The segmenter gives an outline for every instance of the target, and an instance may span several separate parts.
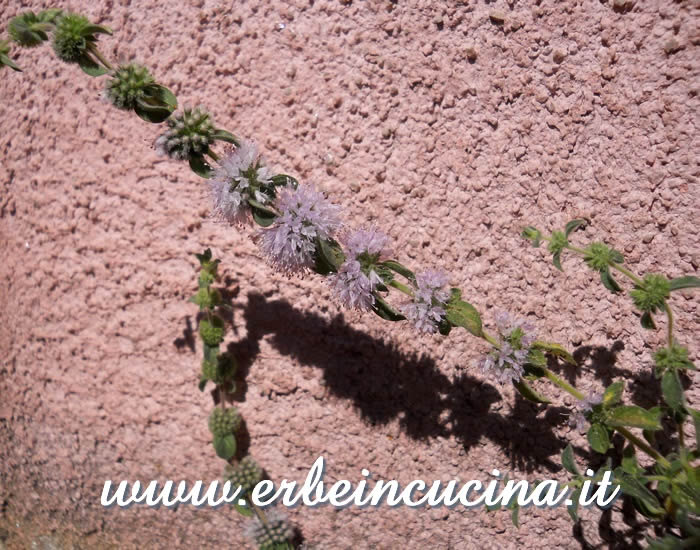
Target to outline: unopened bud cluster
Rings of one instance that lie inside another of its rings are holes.
[[[211,413],[208,422],[208,426],[211,433],[216,437],[222,437],[234,433],[239,428],[241,421],[240,413],[233,407],[225,409],[216,406]]]
[[[245,457],[235,466],[228,465],[225,470],[225,475],[226,479],[230,480],[233,485],[241,487],[244,492],[250,492],[262,479],[263,472],[262,469],[253,458],[248,455]]]
[[[166,132],[156,139],[156,149],[159,154],[178,160],[188,160],[195,156],[202,156],[207,152],[209,147],[214,141],[215,128],[209,113],[200,107],[191,108],[185,108],[182,113],[178,113],[170,117],[166,122],[169,128]]]

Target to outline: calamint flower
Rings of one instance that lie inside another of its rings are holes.
[[[288,274],[301,272],[313,266],[316,243],[316,239],[328,239],[341,225],[339,207],[330,203],[323,195],[310,185],[305,185],[295,188],[283,188],[275,204],[280,213],[269,228],[262,230],[258,233],[262,250],[274,266]]]
[[[157,138],[155,144],[157,153],[178,160],[187,160],[194,156],[202,155],[206,153],[210,144],[214,141],[214,134],[216,130],[209,114],[202,107],[189,108],[185,107],[182,113],[178,113],[168,118],[166,122],[169,128],[166,132]]]
[[[387,259],[391,255],[391,251],[388,247],[389,237],[375,228],[355,230],[346,239],[346,260],[340,267],[337,274],[330,278],[330,284],[337,294],[341,302],[348,307],[365,311],[371,309],[375,301],[373,293],[377,285],[384,283],[376,270],[377,264]]]
[[[520,381],[524,373],[524,366],[527,361],[529,349],[536,338],[533,325],[527,321],[515,318],[506,312],[501,312],[496,315],[496,325],[498,333],[499,349],[494,349],[482,360],[481,367],[482,372],[501,384],[511,381],[515,382]]]
[[[574,414],[572,414],[569,420],[569,425],[581,433],[585,431],[587,422],[587,415],[592,411],[594,406],[599,405],[603,399],[603,395],[597,393],[595,394],[590,394],[582,400],[579,400],[577,406],[578,411]]]
[[[248,220],[250,211],[248,200],[252,199],[262,204],[268,204],[272,198],[271,172],[260,155],[256,144],[250,141],[242,140],[239,146],[225,155],[214,170],[214,174],[208,181],[211,189],[213,200],[213,209],[215,216],[232,224],[239,224]]]
[[[267,523],[263,524],[257,516],[245,526],[245,535],[255,543],[260,550],[271,550],[277,546],[283,544],[293,536],[293,531],[287,520],[286,515],[275,510],[265,512]]]
[[[413,302],[403,305],[401,310],[408,320],[412,322],[419,331],[427,333],[434,333],[438,330],[438,326],[446,316],[445,305],[451,293],[444,287],[448,282],[447,274],[438,270],[427,270],[416,274],[417,288]]]

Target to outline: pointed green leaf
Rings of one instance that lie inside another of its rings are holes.
[[[656,329],[656,325],[650,312],[644,312],[640,319],[640,323],[643,328],[647,329],[652,330]]]
[[[558,251],[554,253],[552,258],[553,264],[558,270],[563,272],[563,269],[561,265],[561,251]]]
[[[689,409],[690,414],[693,420],[696,438],[696,448],[700,448],[700,411],[693,409]]]
[[[235,438],[233,434],[228,434],[222,437],[214,437],[213,443],[217,456],[225,460],[230,460],[236,453],[237,447]]]
[[[10,57],[5,54],[0,54],[0,63],[1,65],[5,65],[13,69],[13,70],[21,72],[22,70],[21,68],[16,65]]]
[[[677,371],[672,370],[668,370],[663,375],[661,384],[664,400],[673,411],[680,412],[684,409],[684,400],[683,389]]]
[[[210,166],[207,162],[202,155],[197,155],[190,157],[189,162],[190,167],[193,172],[203,178],[209,178],[212,172],[212,170]]]
[[[614,469],[614,477],[615,483],[621,487],[621,491],[626,495],[635,499],[643,503],[644,508],[652,517],[658,515],[663,515],[664,511],[655,495],[636,477],[627,473],[620,467]]]
[[[514,504],[512,507],[511,514],[511,520],[513,524],[516,528],[519,528],[519,514],[520,506],[516,503],[518,502],[513,500]]]
[[[290,186],[295,190],[298,186],[298,181],[294,177],[284,174],[278,174],[270,178],[273,185],[277,187],[280,186]]]
[[[389,260],[382,263],[382,265],[401,275],[410,281],[414,284],[416,284],[416,280],[415,275],[412,271],[397,261],[393,260]]]
[[[581,488],[574,490],[569,498],[572,502],[572,504],[567,506],[567,510],[573,522],[578,522],[578,516],[577,512],[579,504],[579,501],[581,493]]]
[[[474,335],[479,337],[483,334],[482,327],[482,320],[477,310],[470,304],[461,300],[453,300],[451,299],[446,308],[446,319],[454,326],[462,327],[466,329]]]
[[[514,380],[513,384],[520,394],[527,399],[533,402],[538,403],[542,403],[547,404],[551,403],[551,401],[536,391],[525,381],[521,379],[520,381],[516,382]]]
[[[148,87],[148,93],[153,97],[158,99],[161,103],[170,107],[171,111],[175,111],[178,105],[176,96],[167,88],[161,85],[157,84],[153,84]]]
[[[269,227],[273,223],[277,216],[276,211],[262,203],[254,199],[248,199],[248,203],[250,204],[254,221],[259,225],[263,227]]]
[[[644,472],[644,469],[639,466],[637,462],[636,455],[636,451],[634,445],[628,444],[623,451],[623,456],[621,462],[621,466],[624,471],[629,474],[635,476]]]
[[[603,395],[602,403],[605,408],[611,407],[609,406],[615,405],[621,401],[624,389],[624,382],[620,380],[614,383],[607,387]]]
[[[605,287],[613,293],[617,293],[621,292],[621,288],[612,276],[609,270],[606,268],[600,272],[601,281]]]
[[[93,77],[97,77],[109,73],[108,69],[99,64],[86,53],[79,58],[78,63],[81,69],[88,75]]]
[[[570,473],[576,475],[581,475],[576,464],[573,449],[570,443],[569,443],[562,453],[562,466]]]
[[[376,295],[374,297],[374,302],[372,309],[377,315],[386,320],[393,321],[401,321],[407,318],[401,314],[394,309],[384,300],[380,296]]]
[[[596,423],[591,425],[587,433],[587,439],[593,450],[604,455],[610,447],[610,438],[607,429],[601,424]]]
[[[240,500],[241,499],[237,499],[234,503],[234,507],[238,513],[245,517],[252,517],[254,514],[253,510],[246,504],[245,506],[239,504],[238,500]]]
[[[107,27],[95,24],[91,24],[84,27],[81,31],[81,35],[84,37],[88,37],[89,35],[100,34],[105,34],[112,35],[112,30]]]
[[[208,381],[208,378],[204,377],[201,377],[199,383],[198,382],[198,387],[200,392],[204,390]]]
[[[62,9],[52,8],[54,9],[48,9],[41,12],[37,15],[38,19],[43,22],[48,23],[53,23],[56,18],[63,13]]]
[[[573,356],[562,346],[558,344],[537,340],[531,346],[537,349],[540,349],[551,355],[561,358],[568,363],[573,365],[577,365],[577,363]]]
[[[316,243],[314,261],[315,259],[314,271],[322,275],[326,275],[330,273],[336,273],[345,260],[345,256],[341,247],[338,242],[333,239],[320,239],[316,238]]]
[[[221,129],[216,129],[213,135],[214,140],[222,141],[233,144],[238,147],[240,143],[239,139],[231,133],[225,130]]]
[[[693,276],[685,276],[670,280],[670,290],[673,291],[688,288],[696,288],[700,287],[700,278]]]
[[[612,427],[620,426],[625,427],[634,427],[653,431],[662,429],[660,421],[661,415],[660,411],[656,410],[655,412],[648,411],[636,405],[622,405],[610,411],[606,423]]]
[[[586,226],[587,220],[583,219],[574,219],[567,223],[565,227],[565,234],[567,237],[575,230],[579,227]]]
[[[144,121],[152,123],[161,123],[167,119],[172,113],[171,107],[150,103],[142,99],[137,99],[134,109],[135,113]]]

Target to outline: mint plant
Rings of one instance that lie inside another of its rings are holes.
[[[439,333],[444,336],[461,327],[489,346],[480,366],[483,373],[500,384],[512,384],[525,399],[544,404],[551,403],[540,382],[548,382],[578,400],[570,418],[573,426],[586,431],[591,450],[608,457],[605,466],[591,476],[579,473],[571,445],[564,450],[562,466],[575,477],[568,484],[577,491],[585,484],[600,481],[602,472],[613,469],[616,482],[639,513],[651,519],[663,534],[647,542],[651,548],[682,548],[700,545],[700,476],[699,461],[700,412],[686,403],[683,378],[688,370],[695,370],[688,351],[674,336],[673,294],[679,290],[700,287],[700,279],[692,275],[671,279],[656,273],[635,275],[620,252],[600,241],[577,247],[569,240],[588,223],[580,218],[547,236],[531,225],[521,232],[536,248],[545,242],[556,268],[563,271],[564,255],[574,254],[599,275],[604,288],[615,294],[622,294],[621,276],[630,281],[629,295],[640,314],[641,327],[654,331],[658,314],[666,315],[667,344],[654,353],[655,375],[661,380],[662,400],[650,409],[623,402],[624,380],[615,381],[600,395],[586,395],[555,372],[559,360],[576,366],[575,358],[562,346],[538,337],[533,325],[506,312],[494,318],[495,329],[488,329],[478,310],[464,298],[461,289],[450,286],[448,274],[430,269],[414,271],[398,260],[388,236],[377,227],[352,228],[343,222],[341,210],[313,187],[269,169],[254,143],[219,127],[204,107],[187,107],[176,113],[178,100],[141,65],[129,64],[114,68],[97,49],[98,35],[112,32],[76,14],[49,9],[36,15],[28,11],[10,22],[10,38],[19,47],[33,47],[51,39],[58,58],[77,65],[92,78],[108,74],[104,97],[118,109],[132,110],[143,120],[168,127],[154,141],[158,153],[186,163],[210,188],[213,215],[240,229],[250,229],[272,268],[291,276],[314,273],[325,279],[340,303],[350,309],[371,312],[390,322],[409,321],[419,333]],[[199,256],[201,268],[198,294],[193,299],[204,313],[198,328],[204,349],[200,387],[213,382],[221,399],[208,420],[216,454],[230,463],[228,476],[248,488],[261,474],[256,464],[246,457],[237,462],[236,430],[240,427],[240,416],[222,397],[232,390],[236,367],[234,358],[220,351],[226,325],[216,309],[222,306],[220,294],[211,286],[216,277],[218,262],[207,252]],[[268,517],[252,506],[259,522],[252,531],[261,549],[287,543],[287,526],[277,517]],[[6,41],[0,44],[0,63],[17,70]],[[695,442],[686,441],[684,427],[689,420],[695,426]],[[621,456],[615,453],[614,439],[619,436],[625,441]],[[653,464],[643,467],[637,462],[637,453],[646,454]],[[662,432],[667,443],[660,446],[655,435]],[[573,504],[568,513],[576,520],[578,512]]]
[[[225,334],[225,320],[218,312],[221,308],[230,308],[229,304],[223,303],[221,292],[212,286],[217,279],[220,260],[212,258],[211,249],[206,249],[203,253],[195,255],[199,261],[198,292],[189,300],[199,306],[200,314],[198,331],[203,348],[199,388],[202,392],[210,381],[215,385],[218,402],[209,415],[208,426],[212,436],[212,443],[216,455],[227,462],[223,476],[234,485],[241,487],[241,495],[247,504],[234,503],[234,507],[243,516],[251,518],[245,532],[260,550],[290,550],[294,548],[291,541],[295,534],[284,514],[275,510],[264,511],[253,503],[249,497],[251,491],[263,478],[263,470],[249,454],[240,457],[236,436],[241,426],[242,418],[238,410],[232,406],[227,406],[227,397],[235,392],[237,364],[234,355],[220,350]]]

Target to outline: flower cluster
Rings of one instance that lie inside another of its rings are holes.
[[[279,269],[289,274],[303,272],[313,265],[317,239],[329,239],[341,225],[339,207],[332,204],[319,192],[309,185],[305,185],[295,188],[284,188],[276,202],[276,206],[280,213],[275,219],[272,226],[259,232],[261,248],[272,264]]]
[[[257,484],[262,479],[263,473],[262,469],[252,457],[246,456],[235,466],[227,465],[225,469],[225,476],[233,485],[242,487],[243,491],[248,492],[252,491]]]
[[[592,411],[594,406],[598,405],[602,402],[603,396],[602,394],[590,394],[585,398],[577,403],[577,407],[578,411],[574,414],[572,414],[569,420],[569,425],[576,428],[580,433],[585,432],[587,420],[586,416]]]
[[[210,116],[202,107],[196,107],[192,109],[185,107],[182,113],[174,115],[167,120],[168,130],[156,139],[155,145],[158,154],[178,160],[188,160],[193,156],[200,156],[206,153],[210,144],[214,141],[215,129]]]
[[[258,545],[259,550],[272,550],[278,545],[285,544],[293,535],[293,531],[288,522],[285,514],[272,509],[272,511],[266,513],[266,523],[261,522],[259,518],[254,518],[246,525],[245,532],[246,536]]]
[[[146,67],[136,64],[128,64],[119,67],[113,74],[106,84],[104,94],[105,98],[117,108],[125,110],[132,110],[137,104],[137,100],[142,99],[146,96],[146,92],[149,86],[155,84],[155,80]]]
[[[373,293],[378,285],[383,284],[383,281],[377,272],[377,264],[391,256],[391,251],[388,247],[389,237],[375,228],[352,231],[345,240],[346,248],[346,258],[336,274],[329,279],[331,285],[344,305],[364,311],[371,309],[375,302]]]
[[[508,312],[501,312],[496,315],[496,325],[499,338],[498,347],[491,351],[483,360],[481,364],[482,372],[501,384],[510,381],[517,382],[522,378],[530,347],[536,339],[534,332],[534,325],[524,320],[514,318]]]
[[[242,140],[238,146],[223,157],[214,171],[209,183],[212,194],[215,214],[219,218],[232,224],[239,224],[249,220],[250,207],[249,200],[253,200],[265,205],[272,200],[271,187],[271,172],[260,155],[256,144],[250,141]]]
[[[408,320],[412,322],[419,331],[427,333],[434,333],[438,330],[438,326],[445,318],[446,312],[445,305],[449,297],[449,292],[445,287],[448,282],[447,274],[438,270],[427,270],[416,274],[416,284],[417,288],[413,302],[404,305],[401,309]]]

